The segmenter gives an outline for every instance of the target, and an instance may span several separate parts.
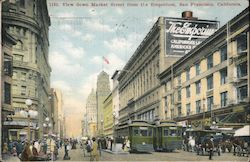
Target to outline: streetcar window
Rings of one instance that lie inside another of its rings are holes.
[[[164,136],[168,136],[168,129],[164,129]]]
[[[139,136],[139,130],[138,129],[134,129],[134,136]]]
[[[146,130],[140,130],[140,136],[147,136],[148,131]]]
[[[152,136],[152,129],[149,129],[148,136]]]
[[[176,130],[170,130],[170,136],[176,136]]]

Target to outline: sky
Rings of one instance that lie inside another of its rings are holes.
[[[81,122],[85,109],[86,99],[92,88],[96,88],[97,75],[103,70],[107,72],[110,77],[114,74],[115,70],[121,70],[154,24],[159,16],[172,17],[181,18],[182,11],[192,11],[194,17],[207,20],[218,20],[221,26],[245,9],[249,4],[247,0],[190,0],[132,0],[102,0],[104,1],[96,0],[47,0],[48,10],[51,21],[51,25],[49,29],[49,38],[50,44],[49,61],[52,69],[51,78],[51,87],[62,90],[64,106],[63,107],[66,118],[66,123],[67,135],[76,137],[80,135],[81,131]],[[104,56],[109,61],[109,65],[102,60]],[[93,7],[92,3],[98,4]],[[180,3],[185,1],[185,5]]]

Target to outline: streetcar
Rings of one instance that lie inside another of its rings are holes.
[[[155,151],[166,151],[171,152],[174,150],[183,148],[182,147],[182,126],[178,126],[176,122],[171,120],[164,120],[160,121],[159,120],[156,124],[155,122],[154,140],[154,147]]]
[[[146,121],[140,120],[133,120],[133,121],[123,124],[119,125],[116,130],[117,131],[117,135],[121,137],[125,137],[127,136],[130,141],[130,152],[152,152],[154,151],[153,144],[153,136],[154,126],[150,124]]]

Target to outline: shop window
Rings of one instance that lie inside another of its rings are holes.
[[[221,62],[225,61],[226,59],[227,61],[227,45],[224,45],[220,50]]]
[[[224,84],[227,82],[227,69],[226,68],[220,71],[220,73],[221,79],[220,77],[221,81],[220,80],[222,86]]]
[[[227,104],[227,92],[224,92],[220,94],[221,98],[221,107],[225,107]]]
[[[213,67],[213,55],[212,54],[208,56],[207,59],[207,69],[209,69]]]
[[[242,63],[241,62],[238,66],[237,64],[237,76],[238,78],[243,77],[247,75],[247,61],[246,61]]]
[[[247,92],[248,88],[247,90],[247,86],[248,85],[237,88],[237,97],[239,101],[241,101],[245,99],[245,97],[246,99],[248,95]]]
[[[210,111],[212,110],[213,104],[213,96],[209,97],[207,99],[207,110]]]
[[[201,112],[201,101],[199,100],[197,101],[196,102],[196,112],[197,114]]]

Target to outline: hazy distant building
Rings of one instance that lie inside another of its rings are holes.
[[[97,104],[97,130],[99,134],[102,133],[103,133],[103,121],[104,119],[103,114],[104,116],[103,107],[103,103],[106,98],[110,93],[111,92],[110,89],[109,75],[105,72],[103,71],[98,75],[97,80],[96,98]]]
[[[96,135],[97,131],[97,108],[96,93],[93,88],[87,99],[86,104],[86,114],[84,116],[84,127],[88,127],[83,129],[87,129],[83,132],[86,132],[86,135],[92,137]]]
[[[46,0],[18,0],[20,1],[12,0],[4,1],[2,5],[2,22],[6,27],[8,33],[18,41],[13,48],[13,71],[12,101],[15,112],[15,116],[13,116],[13,121],[5,121],[3,126],[9,127],[9,131],[4,133],[8,134],[9,140],[15,140],[19,139],[23,140],[27,138],[27,122],[27,118],[22,116],[20,113],[21,110],[26,110],[25,99],[31,99],[33,103],[31,108],[38,111],[38,117],[31,117],[31,135],[32,139],[42,137],[43,131],[43,123],[46,117],[49,116],[48,112],[50,108],[49,98],[50,90],[50,78],[51,68],[48,61],[48,56],[49,40],[48,35],[50,23],[50,19],[48,13]]]

